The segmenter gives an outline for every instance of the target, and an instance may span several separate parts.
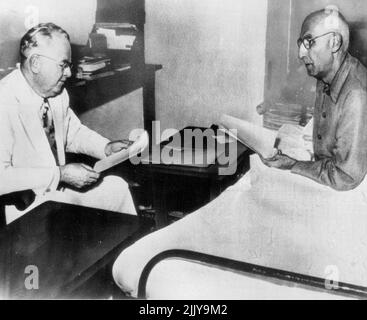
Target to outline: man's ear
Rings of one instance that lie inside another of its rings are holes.
[[[29,62],[30,68],[33,73],[38,74],[40,70],[40,61],[37,55],[32,55],[29,60]]]
[[[343,39],[341,35],[339,33],[335,33],[331,40],[331,42],[332,52],[335,53],[339,51],[342,47],[343,43]]]

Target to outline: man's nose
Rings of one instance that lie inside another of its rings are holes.
[[[299,48],[298,51],[298,58],[302,60],[306,55],[307,57],[308,52],[303,43],[302,43]]]
[[[66,68],[65,66],[64,72],[64,76],[68,78],[70,78],[72,74],[71,69],[70,65],[69,67],[68,65]]]

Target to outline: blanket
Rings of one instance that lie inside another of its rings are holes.
[[[252,155],[251,160],[251,170],[234,185],[228,188],[217,198],[195,212],[176,222],[141,239],[123,251],[115,262],[113,268],[113,275],[116,282],[126,293],[136,296],[139,277],[147,262],[160,252],[171,249],[186,249],[273,268],[324,278],[332,276],[333,280],[367,287],[367,200],[366,196],[367,182],[365,181],[356,189],[345,192],[339,192],[301,176],[286,171],[265,167],[257,155]]]

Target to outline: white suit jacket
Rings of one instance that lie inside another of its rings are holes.
[[[0,195],[8,193],[30,189],[34,190],[36,194],[42,194],[46,192],[56,190],[59,183],[60,174],[40,120],[39,112],[43,99],[35,93],[28,84],[21,71],[18,68],[0,81]],[[100,159],[105,157],[104,149],[109,140],[84,126],[69,107],[69,97],[65,89],[59,96],[48,99],[54,122],[58,158],[60,165],[65,164],[65,151],[86,154]]]

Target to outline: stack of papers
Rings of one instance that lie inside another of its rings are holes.
[[[136,36],[137,29],[135,25],[128,23],[99,23],[95,25],[95,32],[99,34],[103,34],[107,40],[107,48],[110,49],[127,50],[131,50],[133,46]]]
[[[276,103],[268,108],[263,117],[263,126],[268,129],[277,130],[284,124],[299,125],[303,117],[304,109],[301,105],[295,104],[288,104]]]

